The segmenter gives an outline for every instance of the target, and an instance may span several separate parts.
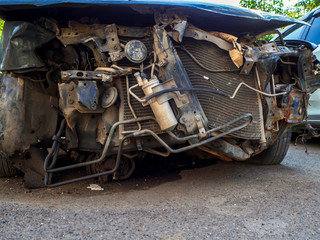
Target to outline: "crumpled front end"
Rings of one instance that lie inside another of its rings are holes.
[[[197,149],[226,160],[247,160],[267,149],[290,127],[301,122],[305,118],[309,94],[319,87],[319,79],[314,68],[311,50],[302,45],[288,47],[283,43],[279,45],[256,39],[270,31],[256,35],[254,30],[236,34],[228,28],[221,32],[221,24],[210,23],[209,30],[196,26],[187,14],[174,8],[147,8],[134,6],[138,21],[117,21],[111,17],[103,22],[87,19],[65,21],[44,16],[33,23],[28,22],[6,22],[1,67],[4,74],[2,81],[2,92],[0,110],[9,113],[3,115],[0,144],[2,152],[11,157],[16,166],[26,173],[31,184],[43,178],[46,186],[54,186],[94,177],[120,179],[127,179],[135,169],[134,158],[144,152],[163,156]],[[86,166],[87,175],[59,182],[55,178],[56,173]],[[148,18],[142,25],[139,20],[146,14],[150,15],[151,10],[153,19]],[[10,113],[16,113],[15,121],[6,116]],[[44,170],[37,167],[42,157]],[[62,161],[66,157],[71,159],[71,164]],[[36,149],[41,149],[42,154],[33,154]],[[8,130],[14,125],[20,126],[13,131]],[[11,97],[10,88],[15,94],[15,98]],[[31,41],[32,37],[37,37],[38,41]]]

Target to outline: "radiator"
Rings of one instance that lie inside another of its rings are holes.
[[[213,128],[224,124],[244,114],[249,113],[253,114],[253,122],[248,126],[230,135],[244,139],[259,140],[262,132],[262,124],[263,120],[261,114],[257,93],[243,86],[242,86],[234,99],[229,99],[220,95],[213,94],[205,92],[197,92],[196,94],[203,110],[208,120],[208,127]],[[217,90],[232,95],[239,83],[243,81],[253,87],[255,87],[255,79],[253,74],[247,75],[241,75],[237,72],[221,73],[212,73],[202,68],[193,61],[184,51],[177,48],[178,54],[185,68],[192,85],[195,87]],[[222,50],[211,43],[203,41],[199,41],[188,38],[183,38],[183,46],[193,54],[199,62],[211,69],[235,68],[229,56],[228,52]],[[148,106],[144,107],[136,100],[130,96],[131,103],[137,117],[149,116],[153,116],[152,109]],[[124,118],[125,120],[134,118],[128,105],[126,90],[126,84],[124,80],[122,82],[122,88],[124,95]],[[157,123],[151,121],[142,123],[142,129],[150,129],[159,134],[161,131]],[[133,130],[137,129],[137,124],[131,124],[124,127],[125,131]],[[152,43],[150,39],[144,42],[150,51],[152,51]],[[137,83],[132,74],[129,78],[130,86]],[[143,96],[142,90],[138,87],[134,92],[139,96]],[[197,74],[208,76],[210,80],[207,80]],[[120,64],[128,65],[131,63],[127,62]],[[240,122],[233,126],[241,124]]]
[[[244,114],[249,113],[253,114],[253,121],[249,126],[231,134],[236,137],[255,140],[260,139],[262,131],[262,118],[259,105],[258,94],[243,85],[234,99],[229,99],[223,96],[204,92],[197,92],[196,94],[205,113],[208,120],[208,127],[213,128],[222,125]],[[237,72],[219,73],[213,73],[204,69],[194,62],[186,52],[178,48],[177,49],[179,56],[185,68],[193,87],[206,88],[216,90],[232,95],[238,84],[242,81],[255,88],[255,79],[252,72],[250,75],[241,75]],[[211,43],[203,41],[199,41],[184,37],[182,45],[203,65],[211,69],[222,69],[227,68],[232,69],[236,68],[230,58],[228,52],[222,50],[215,45]],[[209,80],[205,79],[197,74],[208,76]]]

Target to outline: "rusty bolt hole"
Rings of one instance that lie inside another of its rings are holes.
[[[81,72],[77,72],[77,74],[75,74],[79,77],[83,77],[84,74]]]

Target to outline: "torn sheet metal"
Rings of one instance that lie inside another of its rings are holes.
[[[174,29],[175,30],[178,32],[179,32],[179,42],[182,42],[182,39],[184,35],[185,30],[187,26],[187,21],[183,20],[183,21],[175,26]]]

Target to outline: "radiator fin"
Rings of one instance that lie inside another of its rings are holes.
[[[196,94],[205,113],[209,122],[208,127],[213,128],[222,125],[246,113],[251,113],[254,118],[252,123],[247,127],[232,134],[233,136],[241,138],[254,140],[260,139],[262,130],[261,127],[261,123],[263,120],[259,111],[259,103],[257,93],[243,86],[242,86],[234,99],[229,99],[220,95],[213,94],[205,92],[197,92]],[[216,90],[232,95],[234,91],[240,82],[244,82],[255,88],[255,80],[253,74],[247,75],[241,75],[237,72],[221,73],[213,73],[206,70],[201,67],[184,51],[178,48],[177,49],[179,56],[186,70],[193,87],[206,88]],[[198,61],[205,66],[211,69],[222,69],[227,68],[232,69],[236,68],[229,56],[228,52],[222,50],[215,45],[205,41],[199,41],[184,37],[182,45],[195,56]],[[208,76],[209,80],[205,79],[197,74]]]

